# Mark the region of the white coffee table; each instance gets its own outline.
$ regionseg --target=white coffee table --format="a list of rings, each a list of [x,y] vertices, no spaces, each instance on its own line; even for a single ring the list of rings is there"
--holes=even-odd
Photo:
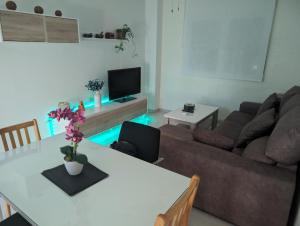
[[[218,114],[219,108],[214,106],[210,106],[201,104],[196,104],[194,113],[187,113],[182,111],[183,108],[178,109],[167,113],[163,116],[168,119],[168,124],[171,124],[171,122],[183,123],[184,124],[190,125],[191,129],[194,129],[198,124],[202,122],[206,119],[210,117],[212,117],[212,129],[213,129],[217,126],[218,118]]]

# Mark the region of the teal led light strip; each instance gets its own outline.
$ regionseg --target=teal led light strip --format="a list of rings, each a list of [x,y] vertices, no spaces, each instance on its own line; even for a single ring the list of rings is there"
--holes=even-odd
[[[101,145],[106,146],[110,144],[114,141],[117,140],[121,129],[121,125],[117,125],[117,126],[102,132],[87,139],[91,141]],[[139,124],[149,125],[153,123],[154,122],[154,118],[146,114],[145,114],[131,120],[132,122],[141,123]],[[48,117],[47,120],[49,134],[50,136],[54,136],[56,134],[55,131],[53,120]],[[89,109],[94,107],[94,101],[88,101],[84,102],[85,109]],[[111,103],[110,102],[108,97],[104,97],[103,99],[102,97],[102,103],[103,105]],[[71,104],[71,108],[72,106],[75,110],[79,109],[77,104],[76,106]]]

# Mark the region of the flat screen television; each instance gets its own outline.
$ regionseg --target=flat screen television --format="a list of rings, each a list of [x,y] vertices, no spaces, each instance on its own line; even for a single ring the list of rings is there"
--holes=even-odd
[[[130,68],[126,69],[112,70],[108,71],[108,77],[109,99],[111,100],[115,100],[119,102],[125,102],[136,98],[130,97],[130,95],[132,95],[137,94],[141,92],[141,68],[139,67],[137,68]]]

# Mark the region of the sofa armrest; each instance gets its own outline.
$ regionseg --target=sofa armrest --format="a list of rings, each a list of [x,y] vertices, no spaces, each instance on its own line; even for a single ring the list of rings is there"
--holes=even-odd
[[[190,177],[195,174],[199,175],[201,179],[200,185],[195,202],[195,207],[199,208],[205,211],[236,225],[251,226],[261,226],[270,225],[277,226],[286,225],[287,223],[295,189],[296,175],[291,171],[249,160],[229,152],[203,144],[191,141],[184,142],[184,141],[164,136],[161,140],[160,155],[165,160],[159,164],[160,166],[183,175]]]
[[[258,110],[259,109],[261,105],[260,103],[252,102],[242,102],[240,105],[240,109],[239,109],[241,112],[249,114],[254,116],[255,115],[257,114]]]

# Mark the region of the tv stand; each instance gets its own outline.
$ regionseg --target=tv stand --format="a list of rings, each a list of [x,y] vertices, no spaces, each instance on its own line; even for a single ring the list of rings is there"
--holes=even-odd
[[[134,97],[132,97],[128,96],[130,97],[126,97],[119,99],[113,101],[120,103],[124,103],[137,99]]]
[[[111,102],[102,106],[101,105],[101,109],[97,108],[86,109],[85,114],[86,119],[84,123],[80,127],[80,131],[84,133],[85,137],[89,137],[97,134],[113,127],[126,121],[142,115],[147,113],[147,97],[141,96],[132,101],[123,103]]]

